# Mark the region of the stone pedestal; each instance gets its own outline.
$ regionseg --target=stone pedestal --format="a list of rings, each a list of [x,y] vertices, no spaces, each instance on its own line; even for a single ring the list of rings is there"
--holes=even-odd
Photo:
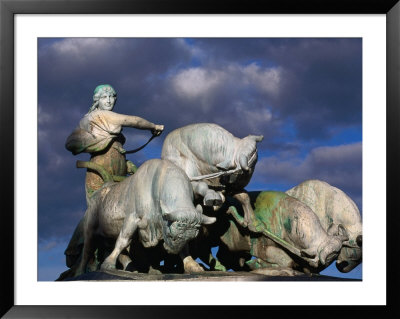
[[[226,281],[359,281],[361,280],[334,277],[312,274],[314,275],[308,275],[304,274],[293,276],[270,276],[248,272],[231,272],[209,271],[193,274],[155,274],[135,273],[118,270],[109,271],[98,271],[87,273],[77,277],[65,279],[65,281],[73,281],[77,280],[84,281],[219,281],[217,282]]]

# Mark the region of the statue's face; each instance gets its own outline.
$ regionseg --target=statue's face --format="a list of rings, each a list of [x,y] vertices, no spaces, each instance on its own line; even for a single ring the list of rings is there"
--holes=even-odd
[[[188,224],[176,221],[175,221],[167,228],[166,235],[164,243],[164,247],[168,253],[173,254],[178,254],[183,248],[187,242],[195,238],[199,231],[199,226],[188,225]]]
[[[99,104],[98,108],[101,110],[106,110],[110,111],[113,109],[116,99],[112,92],[103,91],[100,96],[99,100]]]
[[[339,271],[345,273],[346,273],[352,270],[359,265],[362,261],[362,250],[359,246],[359,248],[355,248],[343,247],[341,250],[336,262],[336,266]]]

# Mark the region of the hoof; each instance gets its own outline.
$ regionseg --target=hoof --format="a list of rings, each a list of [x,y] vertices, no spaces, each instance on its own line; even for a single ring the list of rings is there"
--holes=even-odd
[[[203,202],[205,206],[222,206],[223,202],[223,200],[222,198],[217,192],[213,191],[209,191],[205,196]]]
[[[213,209],[215,212],[219,210],[223,205],[225,202],[225,197],[222,193],[218,193],[222,199],[221,203],[218,205],[213,205]]]

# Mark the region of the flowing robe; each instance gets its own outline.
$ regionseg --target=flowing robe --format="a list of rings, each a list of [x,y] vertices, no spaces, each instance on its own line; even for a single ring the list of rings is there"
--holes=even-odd
[[[90,161],[102,166],[111,175],[125,176],[127,173],[126,159],[122,146],[126,140],[121,133],[122,129],[121,121],[117,121],[118,117],[116,113],[104,110],[95,110],[85,115],[80,122],[78,126],[67,139],[65,147],[75,155],[83,152],[92,154]],[[86,176],[85,186],[87,196],[90,197],[92,193],[101,187],[104,182],[98,173],[88,169]]]

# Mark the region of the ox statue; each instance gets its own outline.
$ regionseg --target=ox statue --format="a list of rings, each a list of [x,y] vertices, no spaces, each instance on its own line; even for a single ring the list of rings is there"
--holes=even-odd
[[[341,250],[336,262],[336,266],[338,270],[345,273],[350,271],[362,262],[362,223],[360,213],[355,203],[343,191],[320,180],[308,180],[287,191],[286,193],[298,199],[310,207],[319,218],[322,226],[325,230],[329,229],[332,234],[343,232],[348,236],[348,240],[344,242]]]
[[[252,213],[253,213],[249,197],[244,188],[249,182],[253,173],[257,160],[257,150],[256,143],[262,141],[263,136],[258,136],[250,135],[241,139],[234,136],[223,128],[215,124],[207,123],[198,123],[189,125],[172,131],[165,139],[162,150],[162,159],[168,159],[184,170],[192,182],[193,187],[195,194],[203,197],[203,204],[206,206],[215,206],[219,208],[225,199],[223,193],[232,195],[241,202],[245,213],[244,222],[246,224],[250,222]]]
[[[331,235],[323,229],[317,216],[308,206],[296,199],[282,192],[269,191],[260,193],[257,197],[255,204],[253,227],[255,231],[246,236],[240,236],[240,232],[235,223],[231,221],[231,229],[221,237],[221,241],[233,252],[238,248],[237,243],[247,242],[250,254],[257,258],[246,262],[250,269],[255,269],[273,267],[278,267],[303,271],[317,273],[331,264],[339,254],[343,241],[349,239],[342,235]],[[242,223],[242,218],[232,205],[229,210],[238,223]]]
[[[169,161],[157,159],[153,159],[142,164],[135,174],[118,183],[106,183],[92,195],[84,220],[84,244],[82,258],[76,271],[76,275],[83,273],[88,262],[96,248],[93,241],[95,234],[107,238],[116,239],[115,247],[111,254],[105,259],[101,266],[102,269],[112,269],[116,267],[117,258],[123,254],[129,259],[127,252],[133,237],[138,239],[144,247],[154,247],[163,241],[163,246],[168,254],[181,254],[185,272],[204,271],[190,256],[184,255],[184,249],[187,243],[196,237],[202,224],[212,224],[216,219],[202,214],[202,206],[195,207],[193,203],[193,190],[190,182],[184,171]]]
[[[331,226],[339,230],[339,234],[332,234],[331,228],[327,231],[323,228],[318,217],[307,205],[283,192],[267,191],[263,192],[249,192],[250,198],[255,207],[252,225],[243,226],[244,218],[241,204],[234,198],[226,197],[226,203],[219,209],[228,213],[222,214],[214,225],[204,227],[201,233],[190,245],[190,253],[193,258],[199,258],[214,270],[221,270],[232,269],[236,271],[244,271],[248,270],[267,275],[294,275],[300,272],[307,273],[318,273],[330,265],[338,256],[342,248],[343,243],[348,239],[342,226]],[[211,257],[210,248],[219,246],[216,258]]]

